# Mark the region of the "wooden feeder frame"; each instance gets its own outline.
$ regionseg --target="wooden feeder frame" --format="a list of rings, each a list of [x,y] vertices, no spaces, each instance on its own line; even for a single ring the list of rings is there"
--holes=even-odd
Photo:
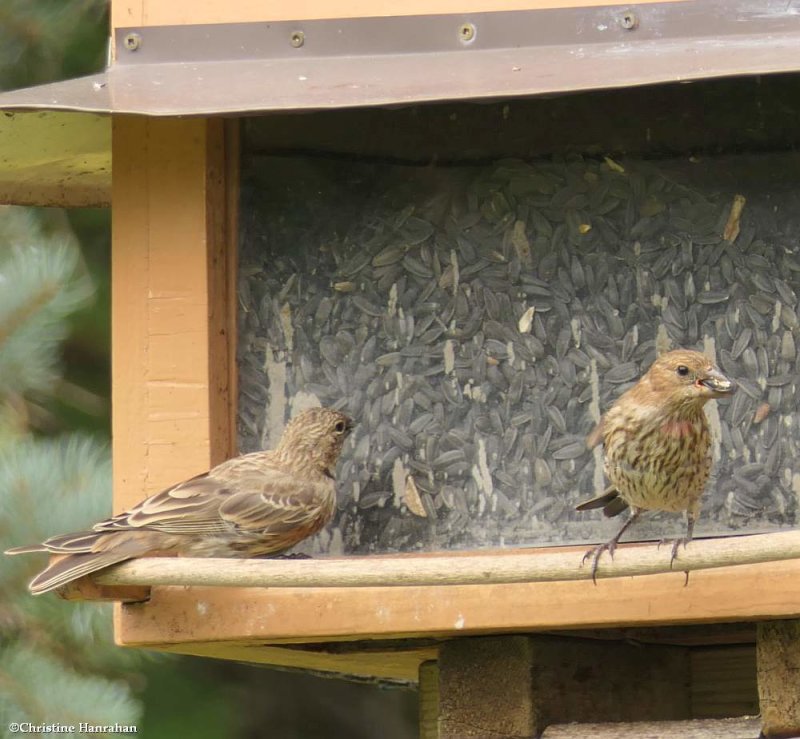
[[[458,737],[466,715],[487,730],[508,686],[500,679],[493,688],[476,684],[484,670],[518,671],[525,694],[510,712],[519,726],[497,736],[523,736],[516,729],[576,719],[623,720],[726,715],[752,708],[757,640],[770,671],[761,670],[761,694],[779,708],[765,718],[776,731],[800,719],[798,705],[774,700],[800,652],[794,619],[800,618],[800,559],[694,571],[687,587],[682,572],[614,579],[450,585],[232,588],[153,586],[146,601],[119,604],[115,610],[115,637],[121,645],[421,684],[424,736]],[[124,74],[151,80],[160,60],[145,55],[170,38],[163,26],[184,27],[189,37],[205,24],[287,22],[278,29],[310,32],[345,21],[316,21],[333,11],[320,0],[301,5],[270,2],[115,0],[111,9],[117,62],[104,76],[1,96],[0,106],[12,111],[46,108],[81,110],[92,127],[99,124],[95,113],[112,112],[112,318],[114,510],[119,511],[178,480],[185,479],[236,454],[237,213],[239,178],[239,119],[210,116],[192,96],[177,96],[169,110],[114,104]],[[510,96],[701,77],[796,70],[800,24],[771,0],[735,12],[770,10],[747,34],[736,35],[733,21],[724,28],[733,35],[703,49],[692,40],[714,32],[705,22],[720,16],[720,0],[706,0],[598,8],[595,0],[574,2],[583,7],[554,12],[548,0],[413,0],[404,5],[403,15],[433,16],[432,25],[478,24],[478,38],[492,11],[524,11],[534,27],[539,12],[616,18],[627,33],[680,8],[689,26],[660,44],[655,35],[631,46],[639,60],[654,60],[644,73],[638,63],[603,68],[619,75],[585,77],[587,64],[574,65],[548,83],[529,80],[516,88],[468,75],[450,91],[388,93],[368,84],[341,104],[357,106],[442,99]],[[679,704],[659,712],[655,704],[663,683],[652,674],[641,710],[624,712],[609,694],[590,710],[565,704],[546,715],[539,710],[556,688],[573,680],[562,667],[552,687],[530,684],[539,669],[556,669],[559,649],[592,673],[589,685],[602,685],[604,677],[590,667],[600,660],[613,662],[630,686],[641,681],[641,663],[659,654],[680,695]],[[31,165],[21,161],[17,175],[0,182],[0,194],[5,200],[85,205],[108,201],[107,179],[51,180],[39,190],[16,186]],[[247,94],[215,110],[233,115],[251,110],[319,108],[326,89],[316,90],[304,105],[305,93],[288,84],[297,47],[290,44],[275,57],[247,61],[256,69],[273,69],[286,86],[281,104],[245,105]],[[334,12],[343,19],[396,13],[391,4],[340,0]],[[82,596],[138,600],[144,591],[82,582]],[[486,64],[513,64],[514,55],[498,43],[483,51]],[[449,65],[458,53],[468,65],[470,53],[456,35],[441,55]],[[481,552],[506,559],[548,555],[552,549]],[[480,688],[490,698],[483,708],[465,708],[460,702]],[[406,67],[420,78],[432,58],[409,55]],[[174,82],[192,70],[169,59],[163,73]],[[730,50],[755,47],[760,54],[747,57],[745,69]],[[750,696],[718,706],[724,691]],[[569,44],[545,57],[550,71]],[[578,568],[583,547],[558,548],[574,557]],[[536,61],[534,48],[520,51],[527,64]],[[634,654],[621,638],[645,644]],[[597,59],[612,58],[608,48],[597,46]],[[17,112],[15,122],[40,113]],[[343,61],[326,59],[314,70]],[[96,103],[85,102],[89,84]],[[784,619],[756,627],[755,622]]]
[[[114,120],[112,309],[115,331],[112,360],[115,510],[128,508],[143,497],[236,454],[235,294],[237,146],[236,123],[213,119],[159,119],[124,117]],[[694,573],[687,588],[682,572],[637,578],[591,581],[393,588],[370,587],[258,589],[155,588],[150,602],[119,608],[115,631],[120,644],[224,656],[231,641],[238,655],[257,662],[261,644],[460,636],[474,634],[626,626],[714,623],[800,616],[800,559]],[[406,668],[395,674],[387,666],[401,662],[402,649],[385,653],[372,651],[357,658],[374,675],[408,680],[431,651],[414,649]],[[331,663],[319,649],[306,656],[292,648],[287,661],[317,670],[343,664],[339,655]],[[527,556],[529,550],[503,550],[499,557]],[[572,547],[577,567],[585,547]]]

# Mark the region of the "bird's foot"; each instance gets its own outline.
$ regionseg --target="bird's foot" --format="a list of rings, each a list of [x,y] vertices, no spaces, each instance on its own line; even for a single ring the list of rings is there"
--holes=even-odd
[[[581,562],[581,567],[589,560],[591,560],[591,573],[593,582],[596,586],[596,579],[599,560],[603,552],[607,551],[612,559],[618,543],[615,539],[610,541],[596,546],[588,550],[584,555]]]
[[[662,545],[671,544],[670,569],[673,564],[678,557],[678,551],[682,544],[684,550],[692,539],[689,537],[681,537],[683,538],[671,539],[663,539],[659,541],[658,546],[659,550]]]
[[[263,559],[272,559],[295,560],[312,559],[311,555],[297,552],[296,553],[282,554],[267,554],[259,555],[254,558]]]
[[[672,569],[674,561],[678,558],[678,550],[682,544],[685,550],[687,546],[692,539],[689,537],[683,537],[675,539],[663,539],[658,544],[658,549],[663,545],[671,544],[670,565],[670,569]],[[689,570],[685,571],[685,580],[684,587],[688,585],[689,575]]]

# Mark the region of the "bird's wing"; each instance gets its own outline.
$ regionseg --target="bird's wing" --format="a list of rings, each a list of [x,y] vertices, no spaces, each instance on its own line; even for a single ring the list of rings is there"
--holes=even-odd
[[[173,533],[189,533],[208,534],[218,532],[224,528],[218,513],[220,502],[232,493],[226,484],[211,473],[204,473],[147,498],[129,510],[94,525],[93,532],[107,532],[123,530],[155,530]]]
[[[7,553],[12,554],[46,551],[65,554],[95,552],[102,543],[125,541],[108,538],[102,535],[113,532],[157,531],[168,533],[182,533],[213,534],[229,528],[219,517],[219,508],[221,502],[232,494],[226,482],[214,476],[214,472],[222,467],[218,467],[208,473],[204,473],[149,497],[129,510],[111,517],[94,525],[92,529],[56,535],[37,545],[15,548]]]
[[[317,482],[299,481],[275,470],[269,470],[262,477],[226,499],[220,507],[220,517],[241,532],[268,532],[275,535],[304,528],[313,524],[327,503],[333,504],[333,482],[327,479]]]
[[[240,458],[223,467],[219,467],[152,496],[128,511],[95,525],[93,531],[137,530],[151,530],[173,534],[211,535],[222,532],[229,532],[232,526],[241,530],[261,530],[275,526],[277,530],[290,528],[308,512],[319,508],[319,491],[315,485],[302,481],[278,469],[266,459],[250,460]]]

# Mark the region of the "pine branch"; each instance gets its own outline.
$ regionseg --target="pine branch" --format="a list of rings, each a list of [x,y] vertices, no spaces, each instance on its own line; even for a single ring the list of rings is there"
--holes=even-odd
[[[59,290],[59,286],[50,282],[45,282],[38,291],[31,295],[27,301],[16,308],[0,325],[0,348],[16,331],[41,310],[55,297]]]

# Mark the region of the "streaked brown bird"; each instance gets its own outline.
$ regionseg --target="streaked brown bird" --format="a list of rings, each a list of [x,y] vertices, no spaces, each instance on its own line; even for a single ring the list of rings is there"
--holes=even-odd
[[[41,544],[10,549],[5,554],[48,552],[67,556],[48,565],[28,586],[34,595],[58,588],[75,579],[123,561],[156,552],[201,557],[250,557],[279,554],[320,530],[330,521],[335,507],[334,470],[344,442],[353,425],[350,418],[332,409],[314,408],[301,413],[287,425],[276,449],[243,455],[226,461],[209,471],[151,496],[129,510],[94,525],[91,530],[55,536]]]
[[[730,395],[736,387],[705,355],[695,351],[678,349],[664,354],[656,360],[640,380],[617,400],[587,439],[588,446],[604,443],[604,470],[610,484],[602,494],[576,506],[579,511],[601,508],[606,516],[615,516],[630,508],[630,516],[612,540],[588,551],[584,558],[592,560],[592,576],[595,580],[599,558],[605,550],[612,556],[621,536],[643,511],[685,512],[687,519],[687,536],[672,543],[671,562],[677,557],[678,548],[692,539],[694,525],[700,509],[700,501],[712,467],[710,430],[703,407],[711,399]]]

